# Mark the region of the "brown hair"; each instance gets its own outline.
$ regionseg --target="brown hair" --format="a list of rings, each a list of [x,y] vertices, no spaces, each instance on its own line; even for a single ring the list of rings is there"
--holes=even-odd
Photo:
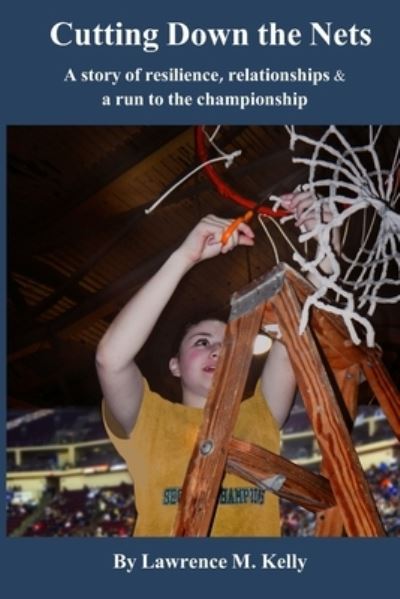
[[[203,321],[207,321],[211,320],[215,321],[219,321],[225,324],[227,323],[228,319],[226,311],[218,310],[203,312],[195,315],[188,321],[180,325],[172,345],[172,350],[171,357],[175,357],[179,352],[180,347],[183,339],[190,329]]]

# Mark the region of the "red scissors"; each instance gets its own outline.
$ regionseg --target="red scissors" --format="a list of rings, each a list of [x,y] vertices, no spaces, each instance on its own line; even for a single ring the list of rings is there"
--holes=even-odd
[[[230,238],[241,223],[248,223],[253,217],[256,211],[250,210],[243,215],[237,218],[226,228],[222,234],[221,238],[221,242],[223,246],[228,242]]]

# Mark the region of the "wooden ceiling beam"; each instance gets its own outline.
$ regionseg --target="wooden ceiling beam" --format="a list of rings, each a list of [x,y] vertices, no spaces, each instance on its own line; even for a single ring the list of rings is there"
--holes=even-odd
[[[63,295],[68,294],[71,289],[74,289],[84,275],[90,270],[119,242],[137,225],[144,216],[144,206],[130,210],[125,217],[120,229],[118,229],[98,251],[91,255],[91,257],[52,294],[37,306],[33,311],[36,316],[47,309]],[[299,168],[267,190],[268,194],[276,193],[277,188],[282,188],[286,185],[288,189],[294,187],[298,182],[302,180],[302,174],[304,170]],[[191,193],[187,192],[176,197],[171,200],[168,205],[173,204],[187,199],[188,195],[195,195],[197,191],[193,190]],[[282,151],[262,162],[272,165],[281,158]],[[248,164],[239,169],[246,175],[253,170]],[[207,180],[207,186],[211,188],[211,183]],[[236,178],[241,175],[237,171]],[[149,202],[146,207],[150,206],[152,202]],[[286,149],[283,153],[287,153]],[[260,168],[259,163],[257,168]]]
[[[35,258],[34,258],[28,267],[18,269],[13,271],[13,276],[20,275],[40,284],[45,285],[50,288],[56,289],[65,284],[65,282],[69,280],[69,277],[53,266]],[[75,286],[68,295],[70,299],[78,303],[91,294],[79,286]],[[31,313],[35,309],[30,308]]]
[[[111,312],[116,303],[134,291],[138,286],[142,284],[156,271],[173,249],[169,249],[143,264],[133,271],[123,276],[96,294],[90,296],[78,306],[62,315],[47,325],[38,327],[16,338],[10,345],[10,352],[9,359],[14,359],[28,352],[36,351],[38,342],[44,342],[48,337],[50,329],[55,334],[61,331],[70,333],[77,328],[81,328]],[[96,252],[83,266],[66,281],[64,285],[43,301],[35,310],[35,315],[48,308],[63,295],[67,295],[74,285],[78,284],[79,279],[98,261],[99,256]],[[107,245],[98,251],[104,256],[121,236],[121,230],[117,240],[110,239]],[[293,184],[297,173],[292,173],[282,180],[281,184],[289,183]],[[129,220],[124,225],[129,230],[134,219],[138,218],[138,212],[134,211]]]
[[[54,335],[65,336],[85,327],[108,314],[121,302],[131,294],[147,280],[151,275],[155,273],[179,244],[175,244],[172,248],[165,250],[139,266],[134,270],[129,272],[95,294],[86,299],[79,305],[50,322],[39,326],[29,331],[16,336],[10,340],[8,358],[11,362],[37,350],[39,345],[45,343],[50,343]]]
[[[57,288],[51,295],[46,298],[35,307],[33,311],[34,315],[37,316],[57,301],[64,295],[69,294],[70,290],[75,288],[81,279],[89,270],[93,269],[98,262],[113,249],[116,244],[122,240],[145,215],[145,209],[153,203],[149,202],[138,208],[136,208],[124,214],[124,220],[120,227],[97,252],[93,253],[88,260]],[[170,151],[172,151],[172,144],[175,143],[181,145],[183,133],[179,140],[175,139],[169,146]],[[175,202],[187,198],[187,194],[173,201]],[[228,140],[232,141],[233,133]]]
[[[156,128],[156,134],[146,136],[139,152],[136,147],[134,153],[126,143],[107,156],[99,163],[79,177],[69,189],[61,190],[61,194],[65,201],[58,199],[57,204],[64,206],[63,210],[51,215],[49,219],[42,223],[42,227],[31,236],[27,236],[22,242],[21,238],[14,247],[10,244],[12,259],[18,262],[31,260],[32,255],[39,255],[48,251],[60,240],[60,228],[62,238],[64,229],[71,227],[71,236],[74,232],[72,222],[68,224],[68,220],[73,219],[73,213],[86,202],[98,194],[107,194],[116,189],[123,189],[126,180],[136,176],[145,170],[153,160],[161,160],[164,155],[169,155],[181,144],[193,136],[191,127],[160,127]],[[12,194],[9,201],[12,202]]]
[[[30,313],[29,307],[15,280],[12,272],[8,272],[8,297],[11,302],[13,306],[24,318],[29,317]]]
[[[162,161],[165,156],[169,156],[178,148],[194,139],[193,128],[180,128],[174,127],[175,134],[173,138],[170,133],[166,142],[164,137],[155,136],[153,142],[157,149],[147,154],[141,159],[136,161],[117,177],[107,177],[111,180],[89,197],[85,197],[86,201],[97,196],[107,196],[113,194],[124,195],[127,183],[138,177],[142,176],[153,162]],[[88,228],[80,227],[78,232],[74,215],[69,214],[64,217],[68,220],[61,222],[59,219],[48,228],[45,236],[38,234],[26,238],[22,244],[18,243],[14,247],[10,243],[10,258],[13,265],[18,266],[25,263],[31,259],[32,255],[39,255],[50,252],[61,245],[67,245],[70,241],[74,242],[81,235],[87,234]],[[232,142],[246,127],[232,127],[223,137],[224,147]],[[121,217],[125,222],[133,212],[142,211],[153,203],[154,198],[141,205],[116,216],[116,221]],[[170,182],[172,186],[191,171],[197,163],[194,155],[193,162],[187,170]],[[199,185],[199,191],[212,187],[209,181],[205,179],[205,185]],[[66,191],[65,196],[65,205],[71,205],[70,197]],[[178,200],[169,199],[169,202],[177,201],[182,197],[187,197],[187,194],[178,194]],[[161,127],[162,130],[170,130],[170,127]],[[83,203],[79,201],[78,207]],[[177,129],[179,134],[175,135]]]

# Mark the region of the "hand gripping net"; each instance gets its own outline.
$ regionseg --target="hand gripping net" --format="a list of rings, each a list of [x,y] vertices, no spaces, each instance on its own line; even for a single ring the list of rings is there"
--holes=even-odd
[[[400,300],[400,253],[400,216],[395,210],[400,194],[399,190],[400,140],[396,145],[393,158],[387,170],[382,169],[376,147],[383,128],[368,127],[368,142],[355,148],[335,126],[330,126],[318,140],[297,133],[294,126],[287,128],[290,138],[290,147],[293,152],[298,141],[312,149],[308,157],[294,157],[293,162],[308,166],[308,183],[302,186],[303,190],[310,190],[318,200],[307,210],[315,212],[316,223],[313,229],[300,235],[299,241],[303,242],[316,237],[318,247],[315,258],[309,261],[296,251],[292,257],[306,274],[311,275],[317,289],[307,300],[303,309],[299,333],[303,332],[307,324],[311,306],[341,315],[353,342],[359,344],[364,336],[368,346],[374,346],[374,329],[363,313],[372,316],[378,304],[394,304]],[[333,230],[342,227],[343,238],[356,232],[360,237],[355,255],[351,256],[342,248],[339,256],[332,244]],[[327,207],[332,216],[331,222],[323,223],[323,215]],[[320,268],[323,262],[327,266],[328,275]],[[295,217],[283,217],[282,222]],[[279,198],[273,198],[279,206]]]
[[[377,147],[383,128],[367,127],[367,142],[353,147],[344,134],[332,125],[317,139],[298,133],[294,126],[286,127],[290,137],[290,150],[295,151],[297,141],[310,149],[308,157],[295,156],[291,161],[308,167],[308,183],[302,186],[302,190],[310,190],[318,200],[308,210],[315,213],[316,223],[312,229],[299,235],[299,242],[304,243],[313,238],[317,241],[318,249],[314,259],[309,260],[296,250],[282,228],[278,226],[280,233],[294,249],[293,258],[305,273],[310,275],[317,289],[308,299],[303,308],[299,331],[300,335],[308,324],[311,306],[341,315],[353,342],[358,345],[364,338],[368,346],[374,346],[374,329],[366,316],[372,316],[378,304],[396,304],[400,299],[400,215],[395,211],[400,193],[400,140],[396,142],[393,157],[389,162],[389,168],[382,168]],[[156,208],[180,185],[198,171],[205,168],[207,174],[221,195],[248,208],[255,207],[255,202],[242,197],[221,180],[211,165],[222,160],[228,169],[241,150],[226,154],[217,146],[215,139],[220,126],[210,136],[204,127],[196,127],[196,138],[199,143],[204,135],[217,152],[217,157],[209,159],[206,151],[200,143],[200,163],[170,188],[144,212],[148,215]],[[280,209],[280,197],[270,196],[275,203],[273,211],[264,205],[257,209],[259,220],[273,248],[276,261],[280,260],[273,239],[264,223],[264,218],[279,217],[286,212]],[[351,255],[346,251],[346,237],[352,237],[360,231],[360,238],[356,252]],[[343,230],[341,251],[337,253],[332,242],[335,229]],[[329,222],[323,222],[326,211],[333,215]],[[296,217],[284,216],[280,220],[281,224]]]

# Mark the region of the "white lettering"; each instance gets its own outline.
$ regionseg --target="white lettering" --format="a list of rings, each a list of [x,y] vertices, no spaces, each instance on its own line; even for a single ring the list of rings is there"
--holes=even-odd
[[[264,24],[258,28],[258,34],[259,44],[262,46],[286,46],[287,44],[291,46],[298,46],[302,40],[302,35],[300,29],[294,28],[286,31],[282,28],[278,27],[276,22],[270,22],[268,28],[266,24]]]
[[[340,47],[348,45],[355,46],[366,46],[371,44],[372,42],[371,30],[365,28],[360,30],[358,26],[354,24],[348,29],[342,28],[332,29],[332,22],[327,22],[323,25],[318,22],[310,22],[311,28],[311,46],[317,46],[321,41],[329,46],[333,44]]]
[[[298,573],[302,573],[309,558],[302,558],[297,555],[293,553],[278,557],[276,553],[270,554],[266,553],[261,554],[262,560],[262,569],[279,570],[294,570]]]
[[[190,569],[210,569],[214,570],[219,569],[227,569],[228,565],[228,560],[223,557],[156,557],[152,558],[149,553],[142,553],[142,569],[173,569],[177,570]]]
[[[247,553],[242,555],[236,554],[232,554],[232,569],[250,569],[252,566],[250,559],[250,554]]]
[[[189,42],[195,46],[201,47],[208,43],[214,46],[220,45],[225,46],[230,42],[232,46],[248,46],[248,34],[247,30],[243,28],[239,29],[235,28],[231,29],[221,28],[213,29],[215,28],[203,29],[198,28],[191,30],[185,23],[179,22],[168,22],[168,46],[182,46]]]
[[[125,569],[126,573],[131,573],[134,567],[137,560],[137,558],[130,558],[125,555],[126,554],[122,554],[116,553],[118,554],[114,554],[114,569]]]
[[[74,72],[72,68],[68,69],[67,73],[64,78],[64,82],[76,82],[77,80],[75,76]]]
[[[70,32],[72,29],[72,23],[64,22],[60,22],[58,23],[57,23],[51,28],[50,33],[50,37],[53,42],[57,45],[62,46],[67,46],[71,44],[72,42],[70,38],[69,41],[61,41],[59,35],[59,30],[62,28],[66,27]]]

